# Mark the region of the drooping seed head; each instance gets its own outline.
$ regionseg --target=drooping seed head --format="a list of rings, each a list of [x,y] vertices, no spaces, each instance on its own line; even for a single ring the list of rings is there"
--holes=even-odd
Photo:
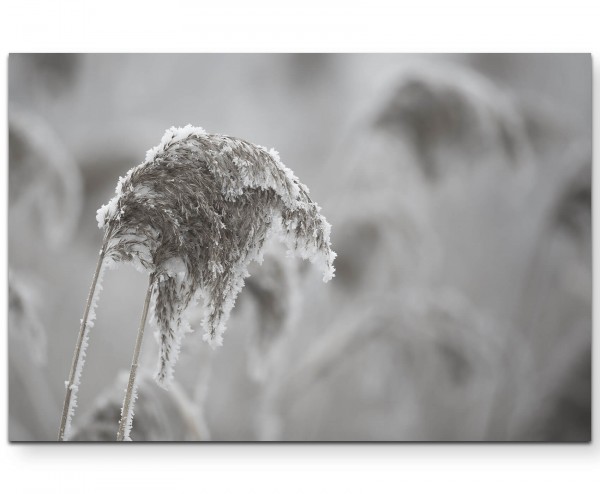
[[[131,169],[118,183],[115,196],[97,212],[98,227],[106,229],[107,258],[117,262],[130,262],[140,269],[154,274],[153,319],[159,329],[160,359],[157,381],[163,385],[170,379],[183,334],[189,330],[185,310],[201,298],[204,305],[204,338],[213,346],[220,346],[227,319],[248,274],[247,267],[252,260],[261,260],[263,246],[269,236],[277,232],[290,251],[320,265],[326,282],[333,277],[335,255],[330,246],[330,226],[320,212],[319,206],[310,199],[307,188],[280,160],[276,152],[233,137],[207,134],[203,129],[189,126],[167,130],[159,145],[148,152],[143,163]]]

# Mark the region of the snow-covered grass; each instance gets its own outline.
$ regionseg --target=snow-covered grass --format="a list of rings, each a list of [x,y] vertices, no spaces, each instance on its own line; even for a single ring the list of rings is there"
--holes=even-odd
[[[150,274],[150,283],[133,359],[131,375],[123,407],[118,439],[128,439],[131,427],[135,397],[135,376],[148,305],[151,299],[151,321],[158,329],[160,353],[156,380],[161,386],[168,387],[185,333],[191,330],[187,314],[201,299],[203,304],[205,339],[213,348],[221,345],[228,318],[247,277],[249,264],[253,261],[261,263],[265,242],[274,235],[286,245],[289,252],[319,265],[325,282],[333,278],[335,253],[331,250],[330,225],[320,213],[320,207],[310,198],[308,189],[281,161],[277,152],[233,137],[207,134],[202,128],[189,126],[167,130],[159,145],[146,153],[146,160],[119,179],[115,196],[97,212],[98,225],[105,230],[105,238],[83,319],[68,386],[60,438],[65,439],[64,428],[68,431],[73,413],[98,292],[96,284],[105,268],[104,259],[111,264],[124,262]]]

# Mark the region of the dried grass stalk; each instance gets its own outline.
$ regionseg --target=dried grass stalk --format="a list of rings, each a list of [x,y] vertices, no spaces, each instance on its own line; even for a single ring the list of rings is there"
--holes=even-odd
[[[97,214],[98,226],[105,229],[106,259],[110,262],[128,262],[155,278],[155,286],[151,302],[152,322],[159,328],[159,365],[155,378],[160,385],[168,387],[183,336],[190,328],[185,312],[202,298],[203,304],[205,339],[214,347],[222,345],[222,335],[231,310],[248,274],[248,266],[253,259],[261,262],[263,246],[272,234],[277,233],[290,251],[319,264],[326,282],[334,276],[334,255],[330,243],[330,226],[320,212],[320,208],[308,195],[309,191],[280,160],[277,152],[233,137],[206,134],[204,129],[189,126],[167,130],[159,145],[149,151],[144,162],[130,170],[118,183],[115,196]]]
[[[85,361],[86,352],[89,340],[89,329],[94,326],[95,312],[99,292],[101,289],[101,282],[106,265],[105,260],[107,239],[105,235],[105,240],[102,248],[99,254],[99,257],[82,319],[74,353],[68,381],[65,381],[66,392],[60,426],[58,441],[64,441],[70,436],[71,423],[77,403],[77,394]]]
[[[137,385],[136,380],[139,358],[150,301],[154,286],[154,277],[151,273],[150,277],[139,328],[135,344],[128,384],[121,414],[117,436],[117,441],[130,440],[130,433],[134,414],[133,410],[137,396]]]

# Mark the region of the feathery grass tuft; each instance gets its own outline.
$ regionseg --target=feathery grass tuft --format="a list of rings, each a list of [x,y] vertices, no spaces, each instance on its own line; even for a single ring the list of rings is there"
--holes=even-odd
[[[118,183],[115,196],[97,211],[98,226],[106,231],[102,252],[108,263],[127,262],[150,274],[151,320],[159,328],[159,364],[155,379],[162,386],[168,388],[184,334],[191,329],[185,312],[202,298],[204,318],[204,338],[213,348],[221,345],[231,310],[248,274],[248,265],[254,260],[261,262],[265,240],[277,233],[289,251],[320,265],[325,282],[333,277],[335,256],[330,243],[330,225],[320,213],[320,207],[310,199],[308,189],[281,161],[277,152],[234,137],[207,134],[203,129],[189,126],[167,130],[159,145],[148,151],[144,162],[130,170]],[[133,416],[127,397],[122,409]],[[131,374],[134,378],[138,355],[134,355]],[[130,382],[129,396],[135,396],[135,382]]]
[[[188,126],[168,129],[159,145],[148,152],[145,162],[132,169],[118,184],[115,197],[98,211],[98,223],[108,234],[108,257],[118,262],[132,262],[140,269],[156,273],[156,284],[153,302],[153,320],[160,332],[160,361],[156,381],[165,386],[171,378],[183,334],[190,329],[185,316],[186,309],[201,297],[204,303],[204,339],[214,347],[220,346],[227,319],[248,274],[247,267],[252,260],[261,261],[263,244],[274,231],[279,233],[289,249],[304,258],[320,264],[326,281],[333,277],[335,256],[330,245],[330,226],[320,212],[320,207],[309,198],[308,190],[280,160],[277,153],[236,138],[206,134],[202,129]]]

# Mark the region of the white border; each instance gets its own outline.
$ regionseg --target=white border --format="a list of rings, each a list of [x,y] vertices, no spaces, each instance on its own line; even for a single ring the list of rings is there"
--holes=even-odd
[[[107,0],[91,3],[78,0],[24,0],[17,2],[4,2],[0,16],[3,53],[1,114],[6,115],[7,52],[35,51],[124,52],[340,51],[349,52],[590,52],[600,55],[598,1],[456,1],[448,2],[375,0],[337,3],[311,0],[287,2],[263,1],[214,1],[207,4],[197,1],[134,2]],[[0,450],[0,469],[4,492],[112,492],[124,490],[150,492],[222,491],[301,492],[435,492],[591,492],[600,485],[600,456],[597,444],[589,446],[487,445],[278,445],[215,445],[202,447],[186,445],[132,445],[128,447],[103,446],[5,445]],[[2,347],[0,422],[7,426],[6,334],[0,339]],[[0,202],[2,208],[0,232],[6,236],[6,184],[2,182]],[[6,237],[2,237],[0,278],[6,280]],[[6,286],[0,282],[0,312],[6,322]],[[0,137],[5,156],[7,140],[6,121],[3,117]],[[598,232],[597,189],[594,185],[594,232]],[[598,388],[597,362],[594,368],[594,389]],[[597,98],[593,115],[598,116]],[[597,336],[594,340],[595,356],[598,344]]]

